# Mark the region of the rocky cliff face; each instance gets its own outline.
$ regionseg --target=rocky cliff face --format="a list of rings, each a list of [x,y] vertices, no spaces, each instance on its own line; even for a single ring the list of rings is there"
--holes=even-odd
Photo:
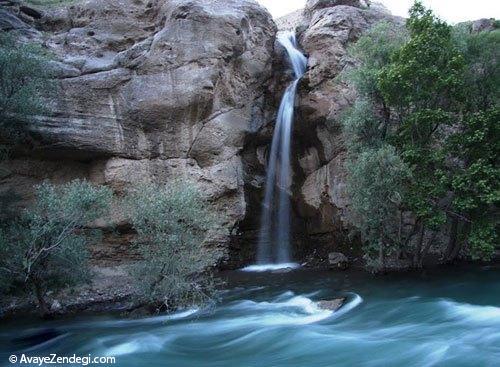
[[[143,181],[167,182],[177,177],[184,177],[197,183],[218,212],[226,231],[212,242],[226,266],[235,266],[254,258],[265,172],[265,164],[272,134],[276,107],[290,78],[282,49],[275,43],[276,27],[269,14],[252,0],[88,0],[65,7],[28,14],[13,2],[10,10],[0,12],[0,28],[7,30],[17,29],[23,37],[42,43],[56,56],[51,66],[59,84],[57,97],[49,100],[51,113],[37,118],[30,131],[33,142],[31,149],[21,151],[4,165],[10,173],[0,179],[0,193],[13,197],[11,209],[23,207],[32,198],[33,185],[46,178],[60,183],[74,178],[86,178],[94,182],[109,185],[119,194]],[[293,183],[295,258],[322,257],[328,252],[345,248],[353,242],[347,238],[349,204],[345,190],[345,156],[339,118],[355,97],[351,88],[336,77],[353,62],[347,55],[347,47],[372,25],[382,20],[401,23],[380,7],[356,0],[309,0],[305,9],[277,21],[280,28],[297,29],[300,44],[309,58],[308,70],[300,85],[293,139]],[[93,247],[94,262],[100,266],[120,264],[137,258],[129,246],[132,234],[117,206],[113,216],[98,224],[104,228],[118,227],[118,233],[106,233],[104,242]]]
[[[247,206],[244,190],[244,170],[240,153],[248,135],[260,129],[264,120],[265,95],[272,73],[272,59],[276,29],[270,15],[253,0],[86,0],[56,9],[43,9],[33,18],[14,1],[9,9],[2,9],[0,24],[4,30],[16,30],[31,41],[43,43],[56,58],[50,65],[58,82],[57,96],[50,100],[50,114],[39,116],[30,131],[34,147],[18,154],[4,165],[9,174],[0,179],[0,193],[13,196],[10,210],[22,208],[33,196],[33,185],[45,179],[61,182],[76,178],[85,178],[97,183],[109,185],[118,193],[143,181],[165,182],[177,177],[184,177],[197,183],[217,211],[226,232],[214,241],[224,257],[230,232],[245,215]],[[113,218],[106,218],[100,225],[106,229],[118,224],[122,231],[121,241],[107,235],[109,241],[94,249],[94,260],[98,263],[120,262],[134,257],[127,245],[130,236],[118,207]]]
[[[401,24],[403,19],[394,17],[382,6],[357,0],[309,0],[305,9],[302,24],[299,28],[301,44],[309,55],[309,70],[302,84],[298,109],[301,122],[297,124],[297,135],[305,137],[300,144],[299,162],[303,176],[303,182],[298,184],[300,212],[307,224],[307,233],[315,240],[318,252],[325,248],[325,252],[342,250],[355,255],[353,244],[357,241],[348,237],[349,227],[349,202],[346,191],[346,174],[345,165],[346,157],[340,119],[345,111],[354,101],[355,95],[353,89],[338,77],[341,72],[353,64],[347,53],[348,46],[356,41],[363,33],[377,23],[383,21]]]
[[[346,191],[346,173],[345,166],[346,156],[340,122],[341,115],[353,102],[356,96],[352,88],[338,77],[343,70],[354,63],[347,54],[348,46],[357,40],[362,33],[378,22],[385,21],[402,24],[403,19],[392,16],[382,5],[356,0],[309,0],[302,11],[295,12],[276,21],[280,30],[296,29],[300,44],[308,58],[308,69],[300,84],[296,108],[293,137],[293,154],[294,175],[293,183],[295,258],[315,264],[326,261],[328,253],[334,251],[344,251],[355,257],[357,253],[356,239],[349,238],[349,202]],[[239,227],[243,233],[233,243],[240,257],[247,257],[242,248],[248,249],[256,240],[258,224],[257,218],[260,208],[255,204],[261,201],[262,197],[257,185],[248,184],[246,191],[251,194],[249,214]],[[244,156],[247,167],[252,167],[246,172],[256,172],[255,168],[264,162],[268,145],[260,145],[259,141],[266,143],[266,139],[256,137],[246,148]],[[276,46],[275,62],[286,68],[280,48]],[[287,85],[286,75],[281,74],[282,78],[278,85]],[[263,136],[268,131],[262,128],[258,136]],[[275,87],[276,94],[281,95]]]

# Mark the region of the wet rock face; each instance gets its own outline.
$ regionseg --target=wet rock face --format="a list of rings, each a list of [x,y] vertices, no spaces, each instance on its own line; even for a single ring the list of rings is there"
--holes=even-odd
[[[18,18],[15,12],[9,12],[9,17],[0,14],[0,25],[32,30],[32,41],[45,43],[56,58],[50,65],[59,85],[57,95],[49,100],[51,113],[37,118],[31,129],[34,146],[28,157],[20,156],[6,164],[12,174],[0,180],[0,194],[14,192],[20,199],[11,206],[21,207],[32,198],[32,185],[46,178],[61,182],[78,177],[109,185],[120,193],[142,181],[167,182],[173,178],[184,177],[200,185],[203,192],[219,212],[222,224],[228,229],[226,235],[219,239],[221,246],[227,241],[230,230],[245,216],[247,203],[245,199],[243,165],[240,153],[249,135],[261,128],[264,111],[264,97],[271,74],[272,58],[276,29],[270,15],[253,0],[90,0],[59,9],[43,9],[41,19],[32,22],[39,30],[43,30],[46,38]]]

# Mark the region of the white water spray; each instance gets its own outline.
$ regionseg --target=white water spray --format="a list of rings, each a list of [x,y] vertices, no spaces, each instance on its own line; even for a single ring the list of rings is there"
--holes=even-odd
[[[285,48],[295,74],[295,80],[287,87],[280,104],[269,157],[267,172],[259,238],[257,257],[258,264],[290,264],[290,199],[291,177],[290,151],[295,99],[298,82],[305,72],[307,64],[307,59],[298,49],[296,38],[294,32],[288,32],[278,35],[278,41]]]

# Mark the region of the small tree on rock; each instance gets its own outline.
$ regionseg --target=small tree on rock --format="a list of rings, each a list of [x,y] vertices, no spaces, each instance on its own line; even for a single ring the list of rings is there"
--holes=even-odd
[[[0,276],[3,292],[8,293],[24,292],[35,296],[43,314],[47,314],[49,310],[45,297],[48,291],[56,290],[69,285],[74,285],[86,280],[88,273],[87,260],[88,256],[87,249],[90,234],[85,229],[89,223],[104,215],[108,209],[112,198],[112,193],[110,188],[95,186],[85,181],[76,180],[69,183],[58,186],[46,182],[37,187],[35,203],[23,213],[18,220],[10,223],[0,231]]]
[[[209,298],[210,286],[209,279],[201,274],[207,267],[213,265],[213,256],[205,249],[203,244],[208,231],[214,226],[214,218],[200,192],[192,184],[178,181],[164,185],[146,184],[131,192],[128,202],[133,225],[138,234],[137,244],[144,260],[135,267],[135,272],[141,297],[148,302],[155,303],[159,301],[166,307],[184,306],[205,301]]]

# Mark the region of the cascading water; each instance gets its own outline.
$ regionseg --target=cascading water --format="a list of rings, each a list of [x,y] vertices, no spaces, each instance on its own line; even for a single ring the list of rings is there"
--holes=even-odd
[[[278,35],[278,41],[285,48],[294,71],[295,77],[294,81],[287,87],[280,104],[269,156],[265,188],[265,195],[262,212],[257,257],[258,267],[267,264],[277,264],[286,265],[290,262],[290,199],[291,177],[290,150],[295,98],[298,82],[305,72],[307,64],[307,59],[298,49],[296,38],[294,32],[285,32]],[[280,267],[279,265],[273,267]]]

